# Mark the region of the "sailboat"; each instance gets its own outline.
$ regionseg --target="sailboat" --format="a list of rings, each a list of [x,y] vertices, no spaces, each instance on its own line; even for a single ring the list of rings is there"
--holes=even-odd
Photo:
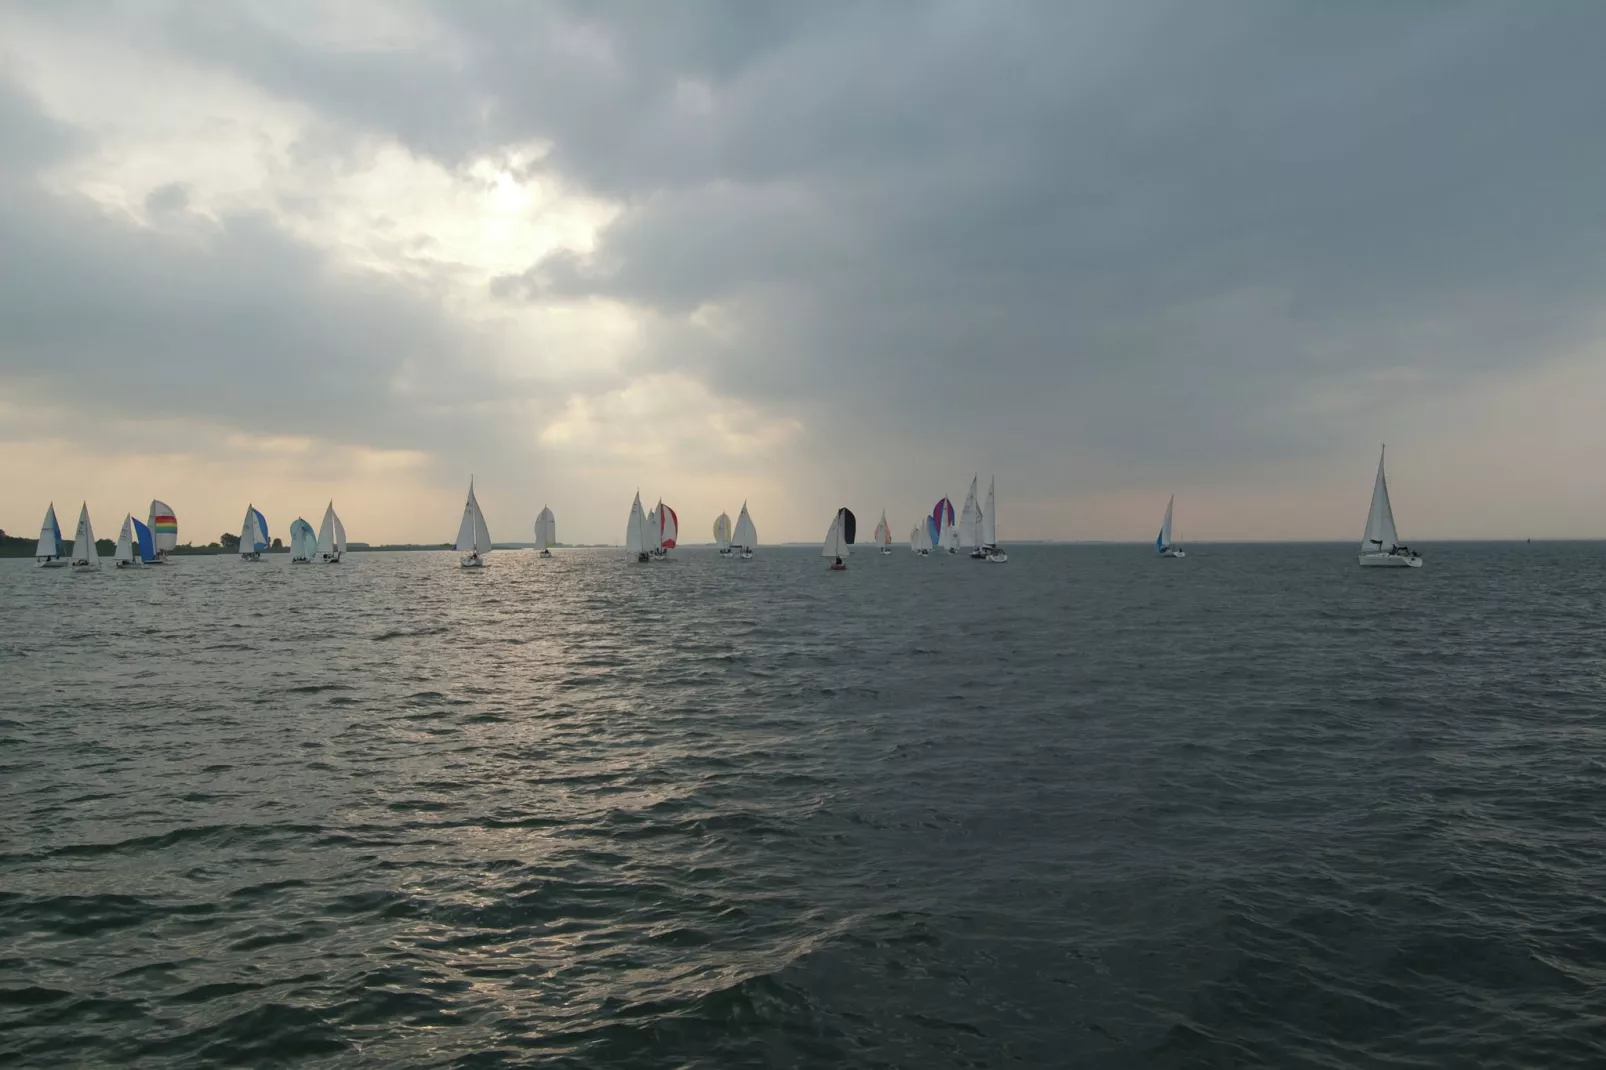
[[[957,553],[957,532],[953,531],[955,519],[953,506],[951,500],[944,496],[935,506],[932,513],[934,537],[933,549],[947,548],[950,553]]]
[[[846,569],[846,565],[843,559],[851,553],[850,548],[854,541],[856,528],[856,518],[850,510],[844,507],[839,509],[834,516],[825,538],[822,548],[822,556],[833,559],[830,570],[837,571]]]
[[[1161,528],[1155,543],[1156,551],[1160,556],[1167,557],[1182,558],[1186,556],[1185,552],[1175,547],[1172,541],[1172,530],[1174,499],[1174,494],[1168,501]]]
[[[996,514],[995,477],[990,477],[989,487],[981,522],[981,545],[986,555],[986,560],[993,563],[1007,563],[1009,554],[997,545]]]
[[[71,555],[71,566],[75,568],[86,567],[99,567],[100,561],[86,502],[81,509]]]
[[[635,555],[637,563],[645,563],[651,561],[651,553],[657,548],[655,538],[649,534],[650,527],[648,518],[643,511],[638,490],[632,505],[627,527],[626,548]]]
[[[131,514],[126,514],[114,552],[113,558],[115,567],[120,569],[140,566],[142,563],[136,554],[136,550],[133,531],[133,519]]]
[[[552,558],[550,548],[556,544],[555,529],[555,516],[549,507],[543,506],[542,510],[538,515],[535,525],[536,543],[540,549],[539,556],[543,558]]]
[[[460,564],[461,568],[478,568],[486,566],[485,556],[492,550],[491,540],[486,523],[475,495],[472,475],[455,549],[461,554]]]
[[[714,539],[720,555],[728,559],[732,556],[731,540],[732,532],[732,526],[728,514],[722,512],[714,523],[713,530]]]
[[[159,500],[153,500],[150,505],[147,524],[153,535],[154,560],[147,563],[160,564],[168,564],[168,554],[177,546],[178,529],[176,515],[170,506]]]
[[[910,548],[913,553],[920,555],[927,555],[929,551],[926,543],[925,534],[918,525],[911,530],[910,543]]]
[[[269,549],[268,525],[263,514],[250,504],[243,520],[238,549],[243,561],[257,562],[261,560],[261,554]]]
[[[1381,451],[1375,480],[1373,494],[1359,555],[1359,564],[1364,567],[1421,567],[1423,562],[1419,553],[1399,543],[1385,476],[1383,451]]]
[[[333,508],[332,499],[328,505],[313,549],[319,561],[326,563],[339,563],[346,549],[346,536],[343,524]],[[487,550],[489,547],[489,540],[487,536]]]
[[[982,513],[977,496],[978,477],[973,475],[964,503],[958,527],[958,544],[961,549],[969,549],[971,558],[984,559],[986,555],[982,548]]]
[[[881,555],[888,555],[892,554],[892,535],[886,517],[884,509],[874,533],[874,541],[881,546]]]
[[[67,549],[63,541],[52,502],[48,507],[42,522],[38,544],[36,550],[36,560],[41,567],[54,568],[67,566]]]
[[[747,504],[744,500],[735,528],[732,538],[733,546],[741,549],[740,556],[744,559],[751,559],[758,542],[755,526],[749,515]]]
[[[678,516],[672,508],[666,505],[660,500],[649,517],[650,525],[649,538],[657,541],[654,556],[656,560],[668,560],[668,551],[676,547],[678,532]]]
[[[303,518],[298,518],[290,524],[289,535],[290,560],[292,564],[310,564],[317,549],[317,537],[310,524]]]

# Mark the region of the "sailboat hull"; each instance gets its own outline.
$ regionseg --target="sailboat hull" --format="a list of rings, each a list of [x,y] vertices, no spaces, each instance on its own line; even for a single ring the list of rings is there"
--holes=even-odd
[[[465,557],[460,560],[460,567],[466,569],[484,568],[486,563],[484,558],[476,557]]]
[[[65,559],[55,559],[53,560],[45,560],[39,562],[39,567],[48,568],[59,568],[66,567],[68,563]]]
[[[1359,554],[1359,563],[1361,567],[1386,568],[1422,568],[1423,560],[1419,557],[1409,557],[1396,554],[1372,554]]]

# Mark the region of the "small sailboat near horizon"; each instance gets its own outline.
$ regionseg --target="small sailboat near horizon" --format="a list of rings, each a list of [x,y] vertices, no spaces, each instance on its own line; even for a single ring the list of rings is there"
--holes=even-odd
[[[893,540],[884,509],[874,533],[874,540],[881,547],[880,552],[883,556],[892,554],[892,544]]]
[[[634,555],[637,563],[647,563],[651,561],[651,554],[656,548],[655,542],[649,533],[650,526],[649,519],[643,510],[638,489],[633,501],[627,525],[626,547]]]
[[[856,532],[856,519],[852,511],[844,507],[836,512],[828,530],[822,548],[822,556],[833,559],[833,563],[828,568],[833,571],[839,571],[847,569],[843,558],[850,555]]]
[[[989,488],[981,519],[981,545],[987,561],[994,563],[1008,563],[1008,553],[998,546],[996,526],[996,498],[995,491],[996,477],[990,477]]]
[[[1156,540],[1155,545],[1157,554],[1163,557],[1182,558],[1186,556],[1185,552],[1175,547],[1172,540],[1172,534],[1174,495],[1172,495],[1165,510],[1162,526]]]
[[[52,502],[43,518],[36,553],[36,561],[41,567],[52,568],[66,567],[68,563],[68,549],[63,541],[59,525]]]
[[[678,514],[660,500],[649,516],[649,541],[656,543],[652,554],[654,560],[668,561],[668,550],[676,548],[678,535]]]
[[[551,509],[544,505],[535,522],[535,530],[536,542],[539,549],[538,557],[551,559],[551,547],[556,545],[555,522],[555,516]]]
[[[289,532],[290,564],[310,564],[316,551],[317,537],[309,522],[299,516],[290,526]]]
[[[954,529],[955,523],[955,513],[951,500],[944,496],[933,509],[931,518],[933,523],[933,550],[947,549],[949,553],[957,554],[957,533]]]
[[[148,515],[147,525],[152,533],[153,539],[154,559],[146,563],[152,564],[169,564],[169,553],[177,546],[178,527],[176,515],[172,507],[161,501],[152,499]]]
[[[959,548],[969,550],[971,559],[985,559],[986,553],[982,548],[982,511],[977,495],[978,475],[974,475],[967,492],[959,521],[957,538]]]
[[[140,567],[145,562],[140,554],[134,525],[138,523],[129,512],[125,517],[113,555],[114,566],[119,569]],[[144,542],[149,545],[149,531],[146,529]]]
[[[70,559],[72,568],[97,567],[101,565],[86,502],[81,508]]]
[[[728,560],[732,555],[732,528],[731,521],[727,513],[722,512],[715,520],[713,528],[714,539],[719,554]]]
[[[1385,475],[1384,460],[1386,446],[1381,449],[1372,498],[1358,560],[1362,567],[1420,568],[1423,563],[1420,553],[1399,542]]]
[[[485,556],[492,550],[491,540],[486,523],[475,494],[472,475],[455,549],[460,555],[460,568],[481,568],[486,566]]]
[[[242,561],[260,562],[262,553],[269,549],[270,543],[267,523],[263,514],[252,505],[248,505],[239,538],[238,551]]]
[[[748,512],[748,504],[744,500],[732,537],[733,548],[740,548],[740,558],[747,560],[752,558],[758,542],[755,526]]]
[[[326,512],[321,523],[314,549],[318,561],[327,564],[339,563],[346,549],[346,535],[343,524],[335,511],[331,500],[326,508]]]
[[[910,543],[910,548],[912,552],[920,556],[929,556],[929,541],[924,530],[918,525],[911,530]]]

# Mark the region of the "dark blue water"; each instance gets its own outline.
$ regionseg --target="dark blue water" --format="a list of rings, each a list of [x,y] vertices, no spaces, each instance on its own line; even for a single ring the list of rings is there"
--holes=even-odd
[[[354,555],[338,568],[193,557],[141,574],[70,575],[0,562],[0,1065],[578,1066],[1599,1067],[1606,1064],[1606,663],[1602,641],[1606,545],[1446,545],[1417,573],[1360,570],[1347,546],[1195,547],[1185,561],[1158,561],[1139,547],[1017,548],[1010,564],[860,555],[839,575],[810,550],[769,550],[745,564],[690,550],[669,565],[633,566],[617,552],[501,553],[478,575],[435,553]]]

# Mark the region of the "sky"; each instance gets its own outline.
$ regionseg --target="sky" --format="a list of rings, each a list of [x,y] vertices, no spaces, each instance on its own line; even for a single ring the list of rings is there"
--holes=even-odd
[[[1000,539],[1150,539],[1173,492],[1178,540],[1360,538],[1380,443],[1387,442],[1394,511],[1405,539],[1606,536],[1606,138],[1599,136],[1606,6],[1571,4],[1134,0],[917,2],[409,0],[0,0],[0,528],[31,535],[47,502],[69,517],[85,499],[103,532],[159,496],[178,511],[182,540],[213,541],[255,502],[277,533],[334,499],[353,541],[450,541],[471,474],[495,539],[530,540],[536,512],[550,504],[564,542],[622,542],[632,495],[671,502],[693,539],[748,501],[762,541],[819,539],[840,504],[906,532],[936,499],[997,475]]]

